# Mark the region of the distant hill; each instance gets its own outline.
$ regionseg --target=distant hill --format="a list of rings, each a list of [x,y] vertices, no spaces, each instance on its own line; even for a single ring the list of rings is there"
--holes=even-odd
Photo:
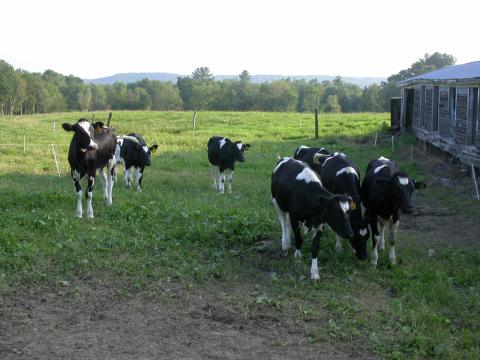
[[[116,82],[132,83],[144,79],[176,82],[178,76],[188,76],[172,73],[152,72],[150,73],[119,73],[111,76],[94,79],[83,79],[86,83],[99,84],[113,84]],[[321,75],[252,75],[252,83],[260,83],[274,81],[289,78],[293,80],[297,80],[304,79],[308,81],[316,79],[320,82],[326,80],[333,80],[337,76]],[[362,87],[370,85],[374,83],[379,83],[382,81],[386,81],[386,78],[374,77],[342,77],[343,82],[351,83]],[[221,81],[225,79],[238,79],[238,75],[215,75],[215,80]]]

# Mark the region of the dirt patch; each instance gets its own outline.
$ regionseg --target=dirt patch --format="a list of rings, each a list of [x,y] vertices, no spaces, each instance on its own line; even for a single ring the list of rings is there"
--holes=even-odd
[[[78,296],[66,297],[54,292],[46,292],[32,296],[12,296],[3,300],[0,309],[0,358],[5,359],[226,359],[290,359],[294,358],[309,359],[338,359],[367,358],[356,353],[354,349],[339,349],[330,344],[312,344],[307,341],[307,333],[313,324],[300,320],[296,320],[277,311],[259,306],[253,309],[224,300],[233,295],[212,289],[204,290],[172,289],[163,285],[155,292],[125,296],[119,288],[87,284]]]

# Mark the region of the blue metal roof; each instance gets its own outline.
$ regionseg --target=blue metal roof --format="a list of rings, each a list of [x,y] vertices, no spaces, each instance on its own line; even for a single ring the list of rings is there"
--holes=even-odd
[[[452,66],[442,68],[428,73],[422,74],[412,78],[398,82],[398,84],[401,84],[413,81],[430,80],[435,80],[439,81],[446,80],[464,80],[469,79],[480,78],[480,61],[473,62]]]

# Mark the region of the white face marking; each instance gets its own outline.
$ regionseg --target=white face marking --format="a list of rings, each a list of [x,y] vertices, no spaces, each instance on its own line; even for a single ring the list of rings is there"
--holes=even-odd
[[[309,168],[305,167],[296,177],[296,180],[302,181],[302,180],[306,183],[312,182],[316,182],[320,184],[321,184],[321,182],[317,175],[316,175],[314,171],[313,171]]]
[[[378,158],[378,160],[385,161],[391,161],[387,158],[382,156]]]
[[[148,146],[144,146],[142,147],[146,154],[147,152],[148,154]]]
[[[236,143],[236,147],[237,146],[239,150],[241,150],[243,145],[242,143]]]
[[[365,227],[364,229],[360,229],[359,232],[361,236],[365,236],[367,234],[367,230]]]
[[[274,169],[273,172],[274,173],[285,163],[291,158],[285,157],[279,162],[278,163]]]
[[[342,169],[338,171],[337,170],[336,176],[338,176],[344,173],[350,174],[354,174],[358,179],[359,177],[357,173],[353,167],[346,167]]]
[[[90,137],[90,123],[87,121],[81,121],[83,122],[79,122],[78,124]]]
[[[406,177],[400,177],[398,178],[401,185],[408,185],[409,183],[409,179]]]
[[[382,165],[377,167],[374,169],[374,174],[376,174],[383,168],[388,166],[386,165]]]
[[[346,202],[340,201],[340,205],[344,213],[345,213],[349,210],[349,206],[348,202]]]
[[[219,145],[220,149],[224,146],[226,142],[226,138],[224,138],[219,141]]]

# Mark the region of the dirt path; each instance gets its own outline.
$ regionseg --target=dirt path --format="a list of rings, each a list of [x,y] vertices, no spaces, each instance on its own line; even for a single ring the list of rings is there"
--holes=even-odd
[[[3,301],[0,311],[0,359],[248,359],[349,359],[367,358],[349,350],[342,350],[329,344],[309,344],[306,334],[311,324],[303,321],[297,321],[267,309],[251,310],[224,302],[225,295],[215,291],[160,289],[155,295],[141,294],[126,296],[105,286],[97,287],[89,285],[85,294],[79,297],[63,297],[54,293],[45,293],[36,297],[18,298],[12,297]]]

